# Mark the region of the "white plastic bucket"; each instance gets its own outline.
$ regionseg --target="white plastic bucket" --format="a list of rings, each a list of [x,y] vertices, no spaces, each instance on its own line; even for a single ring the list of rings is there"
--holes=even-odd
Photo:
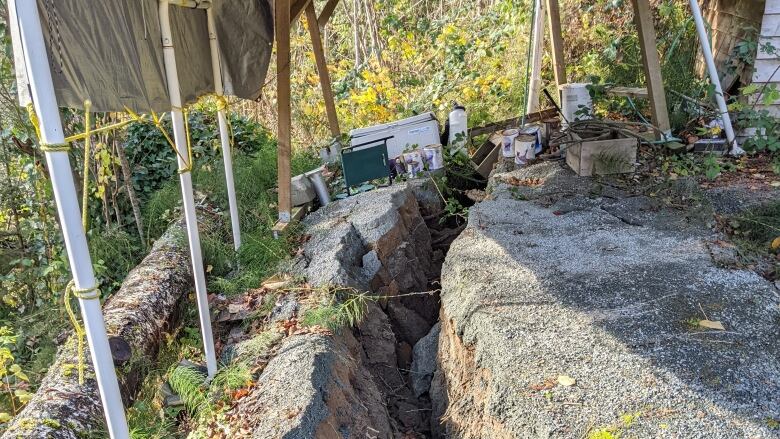
[[[518,167],[525,166],[529,159],[529,154],[533,157],[535,157],[535,152],[536,136],[534,135],[521,134],[514,139],[514,155],[515,165]]]
[[[433,144],[427,146],[423,148],[423,155],[424,161],[427,166],[428,170],[436,170],[440,169],[444,167],[444,163],[442,149],[442,144]]]
[[[507,129],[502,132],[502,153],[503,157],[508,158],[514,157],[514,153],[513,146],[515,138],[519,135],[519,129]]]
[[[405,162],[409,177],[415,177],[424,171],[424,164],[421,152],[418,150],[414,150],[409,152],[403,153],[404,162]]]
[[[566,126],[567,122],[573,122],[577,120],[583,120],[591,118],[583,114],[585,109],[588,114],[592,113],[592,99],[589,92],[588,87],[591,83],[569,83],[560,86],[561,96],[561,108],[564,118],[563,125]]]

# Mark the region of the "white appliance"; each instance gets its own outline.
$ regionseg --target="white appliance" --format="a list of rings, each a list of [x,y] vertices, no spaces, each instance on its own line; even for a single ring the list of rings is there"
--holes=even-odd
[[[429,145],[440,143],[439,123],[432,111],[408,118],[388,123],[358,129],[350,130],[351,146],[361,145],[375,140],[393,136],[387,143],[389,159],[399,157],[405,149],[422,148]]]

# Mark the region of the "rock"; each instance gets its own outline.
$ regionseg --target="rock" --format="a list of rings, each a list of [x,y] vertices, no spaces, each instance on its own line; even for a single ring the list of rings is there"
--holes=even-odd
[[[413,358],[409,377],[415,396],[419,397],[428,392],[430,388],[432,378],[436,369],[436,365],[438,349],[438,342],[441,323],[438,323],[433,326],[428,334],[415,344],[413,351]]]
[[[438,368],[430,389],[435,423],[446,406],[443,429],[433,433],[435,437],[584,437],[599,431],[619,431],[625,437],[778,437],[765,420],[780,419],[780,348],[776,342],[780,326],[780,299],[773,285],[753,272],[715,267],[704,243],[714,235],[702,222],[689,222],[681,212],[670,209],[635,211],[628,222],[627,208],[614,209],[618,216],[602,208],[607,203],[630,203],[642,200],[604,200],[566,202],[578,208],[556,215],[555,203],[589,196],[593,182],[555,164],[539,164],[511,172],[516,178],[542,177],[542,186],[511,189],[493,177],[489,199],[471,208],[468,228],[453,242],[443,267]],[[686,322],[705,319],[722,322],[727,331],[708,330]],[[568,387],[557,384],[554,378],[561,375],[572,377],[577,383]]]
[[[399,369],[408,370],[410,369],[413,355],[413,350],[412,346],[405,342],[401,342],[397,344],[396,349],[397,365]]]
[[[273,322],[289,320],[297,315],[299,308],[299,304],[294,294],[285,294],[278,298],[269,318]]]
[[[225,428],[236,430],[226,432],[228,437],[244,437],[238,430],[242,428],[252,432],[251,437],[261,439],[276,437],[295,439],[305,439],[319,437],[332,437],[336,431],[339,437],[373,437],[389,439],[394,437],[381,394],[377,389],[367,371],[361,367],[360,358],[354,354],[346,347],[353,343],[339,338],[312,334],[288,337],[284,340],[277,355],[272,358],[258,379],[254,390],[239,400],[231,410],[226,413]]]
[[[312,201],[313,201],[316,195],[313,185],[309,179],[303,174],[291,178],[291,197],[293,206],[300,206]]]
[[[413,346],[429,332],[431,325],[414,311],[405,307],[399,300],[391,299],[387,305],[387,311],[394,328],[400,339]]]

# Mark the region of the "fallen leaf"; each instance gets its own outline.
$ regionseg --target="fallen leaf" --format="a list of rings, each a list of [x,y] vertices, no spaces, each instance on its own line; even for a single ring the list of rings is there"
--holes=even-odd
[[[711,329],[720,330],[725,330],[725,328],[721,322],[719,321],[714,321],[708,320],[704,319],[706,320],[700,320],[698,323],[699,326]]]
[[[775,187],[780,187],[780,181],[774,181],[770,183],[770,186]]]
[[[240,312],[243,308],[240,304],[229,304],[228,307],[228,312],[231,314],[235,314]]]
[[[270,290],[274,290],[282,288],[288,285],[292,281],[288,278],[285,278],[277,274],[276,274],[263,281],[261,285],[262,287]]]
[[[773,240],[771,244],[771,248],[774,250],[780,249],[780,235]]]
[[[207,265],[206,269],[206,273],[211,273],[213,269],[213,266],[211,265]]]
[[[576,384],[576,380],[573,378],[569,376],[565,375],[559,375],[558,378],[558,382],[560,385],[568,387],[573,386]]]

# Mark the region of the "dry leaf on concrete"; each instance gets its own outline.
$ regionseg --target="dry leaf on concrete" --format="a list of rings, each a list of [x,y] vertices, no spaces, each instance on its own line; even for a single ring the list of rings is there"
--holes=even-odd
[[[569,387],[575,385],[577,381],[573,378],[569,376],[565,375],[559,375],[558,378],[558,383],[563,386]]]
[[[725,328],[721,322],[719,321],[704,320],[700,320],[698,323],[699,326],[711,329],[720,330],[725,330]]]

